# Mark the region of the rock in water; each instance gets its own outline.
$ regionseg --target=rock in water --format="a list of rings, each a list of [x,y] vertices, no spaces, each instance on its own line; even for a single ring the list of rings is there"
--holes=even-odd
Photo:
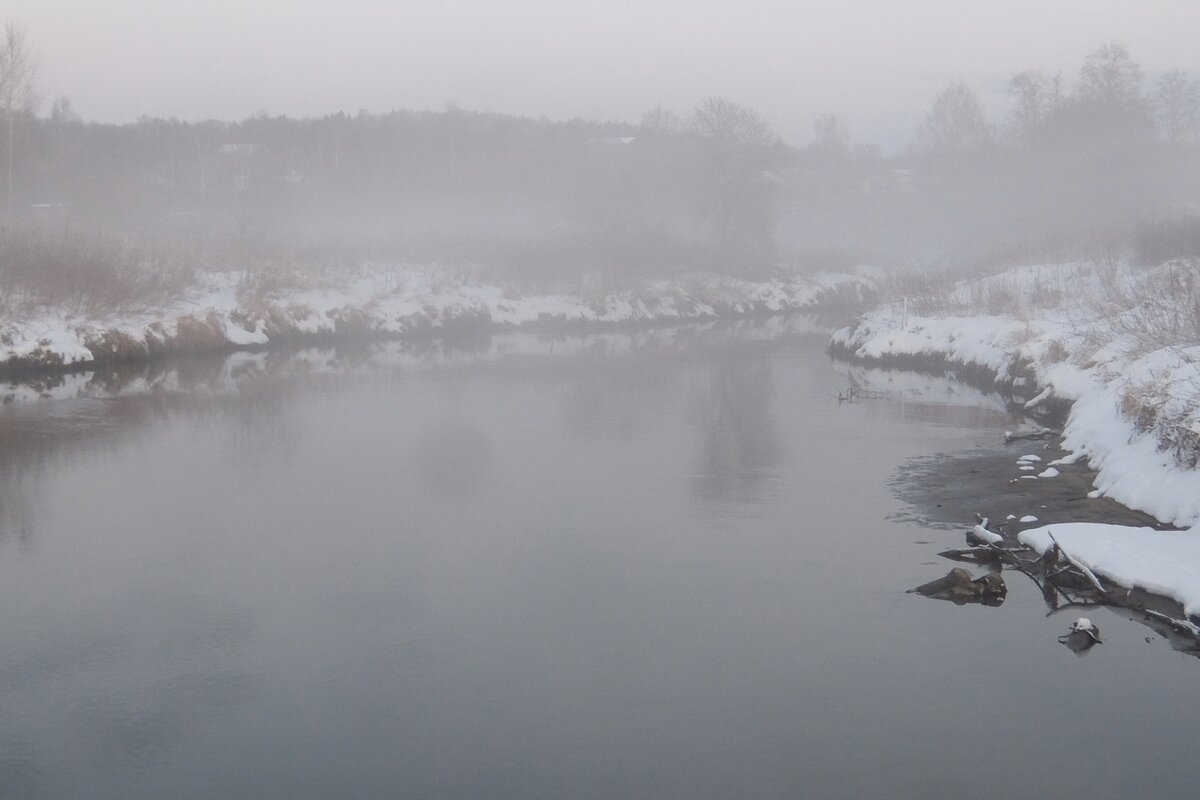
[[[1101,643],[1098,627],[1087,618],[1081,617],[1071,624],[1068,634],[1059,637],[1059,641],[1078,655],[1083,655],[1095,645]]]
[[[971,602],[979,602],[991,605],[999,605],[1008,592],[1003,577],[998,573],[989,573],[979,578],[973,579],[965,569],[955,567],[943,577],[917,587],[908,591],[930,597],[949,600],[959,604]]]
[[[954,588],[972,583],[971,575],[965,569],[956,567],[950,570],[947,575],[935,580],[919,586],[908,591],[926,596],[934,596],[948,591]]]

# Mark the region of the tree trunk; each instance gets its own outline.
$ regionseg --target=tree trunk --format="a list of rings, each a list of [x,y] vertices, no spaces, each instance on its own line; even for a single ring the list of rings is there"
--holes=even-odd
[[[12,109],[8,109],[7,115],[8,119],[7,165],[7,217],[11,221],[13,214],[13,173],[14,135],[14,115]]]

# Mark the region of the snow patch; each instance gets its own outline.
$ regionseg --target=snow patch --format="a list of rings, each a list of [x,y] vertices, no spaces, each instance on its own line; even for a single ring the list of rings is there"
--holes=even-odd
[[[1160,531],[1146,527],[1134,527],[1097,523],[1063,523],[1026,530],[1018,534],[1018,541],[1043,554],[1052,544],[1051,535],[1063,549],[1098,575],[1105,577],[1122,586],[1142,589],[1178,600],[1189,616],[1200,610],[1200,535],[1191,531]]]

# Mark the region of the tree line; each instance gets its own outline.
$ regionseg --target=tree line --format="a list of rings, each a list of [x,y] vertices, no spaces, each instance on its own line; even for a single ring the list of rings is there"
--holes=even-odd
[[[699,268],[762,276],[782,266],[844,266],[852,262],[923,263],[1054,256],[1082,248],[1114,248],[1153,238],[1161,226],[1195,215],[1200,174],[1200,83],[1176,69],[1149,83],[1124,46],[1106,43],[1087,56],[1074,82],[1036,71],[1017,72],[1008,83],[1009,108],[1001,118],[990,120],[973,90],[961,81],[947,84],[920,117],[912,146],[888,157],[869,144],[854,144],[846,124],[834,114],[818,118],[809,144],[786,145],[756,111],[725,98],[711,96],[683,115],[656,107],[636,122],[558,121],[462,110],[340,113],[305,119],[260,114],[245,120],[193,122],[147,117],[122,126],[85,121],[60,97],[39,117],[36,99],[36,63],[23,30],[9,22],[0,50],[0,98],[8,222],[84,227],[205,247],[229,261],[264,258],[344,260],[382,259],[481,265],[542,278],[581,273],[635,275]],[[1169,241],[1187,243],[1196,238],[1175,233]]]

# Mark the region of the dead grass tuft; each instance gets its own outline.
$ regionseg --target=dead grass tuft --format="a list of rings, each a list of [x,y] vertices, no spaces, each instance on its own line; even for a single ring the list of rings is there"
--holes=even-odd
[[[181,296],[194,282],[196,265],[180,251],[145,243],[134,243],[125,238],[63,227],[53,227],[34,224],[0,226],[0,305],[12,308],[55,306],[94,315],[160,304]]]

